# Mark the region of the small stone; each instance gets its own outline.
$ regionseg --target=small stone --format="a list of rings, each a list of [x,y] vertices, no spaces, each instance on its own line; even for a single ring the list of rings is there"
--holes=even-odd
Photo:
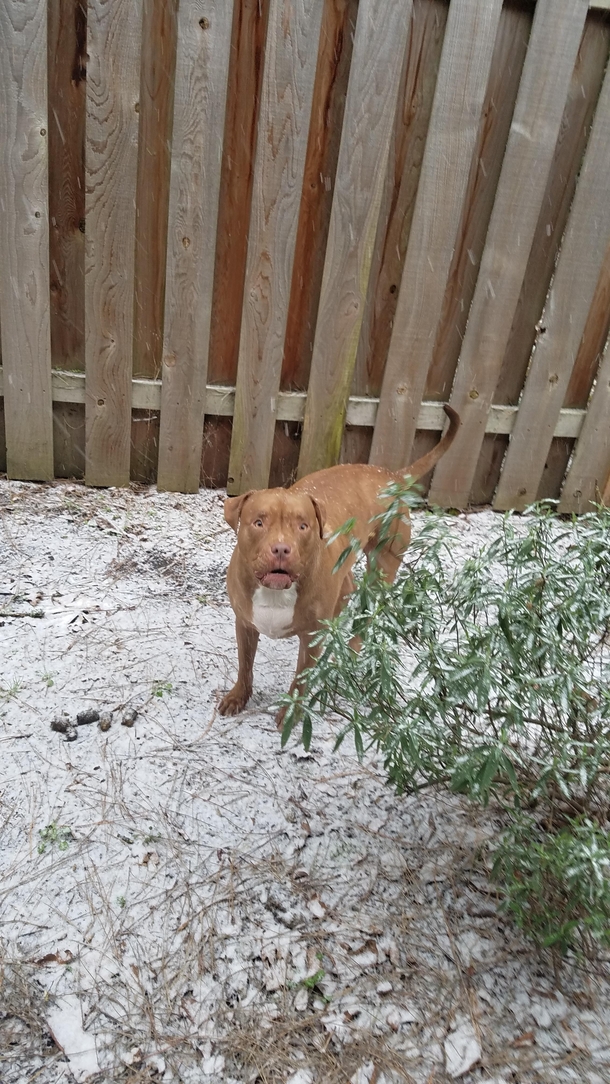
[[[383,995],[387,994],[391,992],[393,988],[392,983],[386,980],[381,982],[377,985],[376,990],[378,994]]]
[[[99,729],[104,732],[109,730],[111,726],[112,720],[112,712],[106,711],[101,713],[98,724]]]
[[[138,714],[137,709],[133,708],[128,708],[123,714],[121,721],[121,725],[127,727],[133,727]]]
[[[88,725],[98,721],[100,717],[100,713],[95,709],[87,709],[78,713],[76,717],[76,722],[77,726],[84,725]]]
[[[50,727],[52,731],[65,734],[71,726],[70,718],[66,713],[62,713],[59,715],[54,717],[51,722]]]
[[[76,741],[78,736],[77,731],[75,727],[70,725],[65,732],[65,740],[69,742]]]
[[[301,987],[295,995],[294,1003],[294,1007],[297,1012],[301,1012],[306,1010],[308,1006],[308,999],[309,997],[307,988]]]

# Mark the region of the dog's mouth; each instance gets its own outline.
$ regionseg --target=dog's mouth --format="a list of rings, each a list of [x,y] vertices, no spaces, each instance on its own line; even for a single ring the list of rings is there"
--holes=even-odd
[[[289,589],[296,578],[286,570],[281,568],[276,568],[263,573],[257,574],[257,577],[262,586],[277,590],[284,590]]]

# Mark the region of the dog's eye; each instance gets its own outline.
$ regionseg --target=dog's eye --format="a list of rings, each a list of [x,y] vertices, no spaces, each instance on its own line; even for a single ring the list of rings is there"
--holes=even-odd
[[[263,526],[263,521],[259,518],[253,522],[253,526],[260,528],[264,527]]]
[[[300,524],[300,528],[298,528],[302,531],[305,531],[309,529],[309,525],[305,522],[304,522]]]

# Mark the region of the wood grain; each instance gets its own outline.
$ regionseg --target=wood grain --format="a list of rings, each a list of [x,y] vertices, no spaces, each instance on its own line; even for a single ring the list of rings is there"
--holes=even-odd
[[[0,102],[0,249],[3,258],[0,273],[0,319],[4,385],[7,470],[10,477],[28,480],[45,480],[53,477],[53,453],[49,295],[48,139],[47,100],[47,33],[46,0],[5,0],[0,7]]]
[[[282,367],[281,387],[285,389],[306,389],[308,383],[333,199],[333,194],[356,24],[357,0],[325,0],[320,36],[320,44],[314,88],[299,219],[295,244],[295,252]]]
[[[413,0],[405,62],[398,98],[394,131],[390,151],[386,190],[382,203],[371,269],[370,280],[352,384],[353,394],[379,396],[398,299],[398,291],[412,222],[437,78],[449,6],[446,0]]]
[[[54,447],[54,474],[56,478],[83,478],[85,470],[85,405],[80,403],[54,402],[53,417]]]
[[[610,172],[610,75],[607,74],[602,88],[588,145],[543,319],[544,327],[539,333],[494,502],[496,508],[522,508],[536,499],[556,423],[566,392],[610,242],[610,203],[607,185]]]
[[[267,485],[274,437],[276,401],[279,388],[295,246],[323,4],[321,0],[271,0],[256,159],[240,343],[236,399],[228,488],[233,493]]]
[[[143,12],[139,107],[138,168],[137,170],[134,285],[135,293],[133,351],[133,377],[157,378],[161,375],[171,147],[174,91],[178,0],[143,0]]]
[[[138,163],[136,190],[136,214],[134,295],[133,373],[136,378],[157,378],[161,375],[162,355],[171,147],[173,112],[178,0],[143,0],[142,56],[140,77]],[[160,417],[159,411],[142,414],[132,411],[130,476],[135,482],[156,482]]]
[[[589,14],[573,73],[556,149],[522,288],[493,400],[497,404],[515,404],[519,400],[536,335],[536,329],[541,317],[575,189],[607,61],[610,44],[610,23],[602,15]],[[471,493],[472,503],[490,503],[496,489],[507,444],[506,438],[485,435]],[[596,315],[591,314],[589,331],[585,330],[575,370],[597,368],[607,332],[600,325],[606,312],[610,320],[610,308],[600,296]],[[557,498],[572,444],[568,438],[555,451],[553,465],[548,464],[548,494]],[[566,406],[586,406],[590,382],[584,396],[566,397]],[[563,470],[559,464],[563,456]]]
[[[209,355],[208,378],[210,383],[235,384],[237,370],[241,319],[255,159],[269,4],[269,0],[235,0],[227,94],[217,233]],[[218,437],[225,442],[224,427]]]
[[[396,5],[393,0],[361,0],[359,8],[324,269],[298,469],[299,477],[338,462],[346,409],[352,380],[376,234],[410,18],[410,4]]]
[[[50,308],[52,365],[57,368],[83,370],[85,365],[84,293],[85,235],[85,127],[86,105],[86,6],[79,0],[57,0],[48,5],[48,26],[49,160],[50,272]]]
[[[453,0],[450,6],[432,112],[391,340],[382,387],[380,404],[371,451],[371,461],[397,469],[408,463],[416,427],[417,416],[430,363],[448,277],[462,213],[473,153],[477,138],[501,8],[500,0]]]
[[[379,395],[391,336],[408,239],[411,226],[437,77],[449,5],[447,0],[413,0],[405,61],[399,88],[394,130],[391,141],[385,189],[383,194],[352,384],[353,394]],[[351,427],[344,430],[340,458],[342,462],[368,462],[373,435],[372,431]]]
[[[441,505],[463,507],[468,503],[485,430],[485,423],[502,364],[522,286],[554,154],[587,11],[586,0],[538,0],[516,106],[451,398],[451,402],[463,421],[449,456],[440,461],[431,484],[430,501]]]
[[[201,465],[219,193],[232,22],[232,4],[215,5],[214,0],[197,0],[179,9],[168,238],[159,459],[157,482],[158,489],[197,492]]]
[[[425,385],[424,398],[446,401],[450,394],[471,307],[511,125],[532,23],[532,9],[529,3],[515,2],[503,5],[498,28],[476,146],[474,151],[461,222],[459,227],[432,358]]]
[[[208,383],[234,384],[236,379],[254,168],[269,0],[235,0],[225,121],[209,350]],[[204,441],[200,476],[201,484],[226,486],[230,451],[230,428],[224,418],[207,415],[204,422]],[[218,443],[218,454],[213,448]]]
[[[559,507],[559,512],[581,512],[590,510],[590,503],[599,501],[610,478],[610,342],[602,358],[593,395],[589,404],[586,417],[562,491]]]
[[[86,147],[86,226],[85,301],[86,331],[85,349],[87,388],[86,411],[86,483],[95,486],[127,485],[129,481],[131,421],[131,389],[133,333],[135,207],[137,158],[139,75],[143,0],[89,0]]]

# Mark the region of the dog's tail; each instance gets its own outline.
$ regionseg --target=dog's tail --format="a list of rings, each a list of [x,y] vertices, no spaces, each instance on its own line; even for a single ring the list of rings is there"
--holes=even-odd
[[[410,466],[405,472],[415,481],[426,475],[437,463],[447,451],[453,442],[461,423],[460,415],[450,405],[444,405],[443,409],[449,419],[449,426],[446,432],[439,442],[433,449]]]

